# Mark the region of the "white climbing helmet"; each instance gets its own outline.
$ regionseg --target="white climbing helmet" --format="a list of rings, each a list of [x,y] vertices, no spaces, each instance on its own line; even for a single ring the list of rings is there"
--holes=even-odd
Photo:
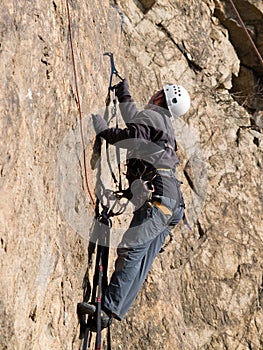
[[[190,106],[190,97],[186,89],[183,87],[179,85],[173,84],[168,84],[163,87],[165,95],[168,108],[173,117],[179,117],[186,113],[189,110]]]

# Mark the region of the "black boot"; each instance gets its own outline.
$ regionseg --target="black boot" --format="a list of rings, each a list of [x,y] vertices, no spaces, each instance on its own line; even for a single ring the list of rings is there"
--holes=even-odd
[[[109,327],[112,323],[112,316],[107,314],[105,311],[101,310],[101,330]],[[93,332],[97,332],[97,314],[95,314],[94,317],[91,322],[90,330]]]
[[[78,314],[82,314],[83,316],[83,314],[94,315],[94,314],[96,311],[96,306],[92,304],[90,304],[86,302],[80,302],[82,303],[78,303],[77,308],[77,310]]]

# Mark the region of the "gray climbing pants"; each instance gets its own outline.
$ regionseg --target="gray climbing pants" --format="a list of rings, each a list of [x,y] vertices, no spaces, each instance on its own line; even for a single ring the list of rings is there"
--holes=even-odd
[[[180,192],[177,200],[159,196],[156,200],[156,205],[150,206],[146,203],[140,208],[135,211],[130,225],[117,249],[118,256],[115,265],[115,270],[113,274],[109,285],[105,293],[104,307],[116,315],[116,318],[120,320],[123,318],[136,297],[148,273],[155,258],[159,252],[163,244],[166,237],[174,226],[182,219],[184,210],[182,198]]]

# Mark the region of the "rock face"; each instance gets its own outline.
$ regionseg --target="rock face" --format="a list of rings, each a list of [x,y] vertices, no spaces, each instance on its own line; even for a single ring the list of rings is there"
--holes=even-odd
[[[258,55],[248,37],[248,34],[258,50],[258,51],[262,56],[263,44],[262,2],[254,1],[235,1],[234,8],[229,1],[218,1],[216,4],[216,10],[215,12],[223,25],[228,29],[231,42],[236,50],[241,63],[241,65],[238,77],[234,78],[232,92],[235,98],[239,103],[244,105],[252,111],[262,110],[262,88],[263,66],[263,60],[258,58]],[[238,11],[241,19],[245,22],[247,29],[247,34],[245,34],[240,19],[239,19],[236,11]],[[244,33],[246,36],[246,40],[244,40]]]
[[[239,25],[223,1],[131,1],[69,1],[78,88],[83,118],[89,184],[93,192],[96,172],[88,166],[95,137],[90,117],[91,113],[100,112],[104,105],[109,77],[109,61],[102,53],[112,50],[119,71],[128,78],[131,91],[138,104],[144,104],[152,93],[167,82],[179,82],[189,90],[192,100],[191,111],[179,120],[174,121],[181,163],[177,175],[182,180],[191,232],[182,223],[174,230],[172,243],[158,256],[142,289],[123,322],[112,325],[112,349],[218,349],[258,350],[263,348],[262,221],[263,217],[262,164],[262,68]],[[80,349],[76,305],[82,298],[82,283],[88,265],[87,250],[93,215],[93,206],[85,185],[83,166],[83,146],[80,135],[79,117],[70,43],[66,1],[36,1],[23,3],[8,1],[1,4],[0,27],[1,132],[0,175],[1,196],[0,211],[1,233],[0,241],[1,285],[0,295],[1,325],[0,349]],[[262,2],[253,0],[235,1],[262,55]],[[254,104],[244,104],[242,100],[233,98],[233,91],[237,86],[247,95],[255,94]],[[115,233],[128,224],[130,211],[114,222]],[[244,88],[244,73],[251,87],[248,93]],[[110,266],[112,272],[115,251],[113,243]],[[105,166],[104,177],[108,180],[108,171]],[[253,91],[256,80],[258,89]]]

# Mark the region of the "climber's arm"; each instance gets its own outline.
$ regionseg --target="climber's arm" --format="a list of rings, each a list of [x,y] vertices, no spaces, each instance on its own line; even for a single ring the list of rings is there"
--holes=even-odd
[[[134,101],[129,91],[129,87],[127,82],[125,78],[123,81],[116,85],[116,95],[118,98],[120,111],[123,118],[126,124],[131,123],[134,117],[138,114],[138,110]]]
[[[118,128],[109,128],[105,120],[99,115],[93,115],[93,122],[95,131],[97,135],[103,138],[110,144],[114,144],[118,142],[124,141],[118,146],[124,148],[128,148],[133,146],[133,142],[139,139],[148,140],[150,139],[150,128],[146,125],[129,123],[126,128],[122,129]]]

